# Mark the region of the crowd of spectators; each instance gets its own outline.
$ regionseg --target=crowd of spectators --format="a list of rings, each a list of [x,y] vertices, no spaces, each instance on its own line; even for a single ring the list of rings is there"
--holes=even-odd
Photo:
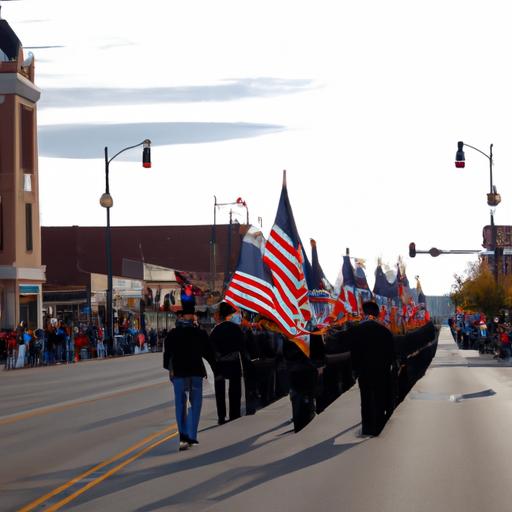
[[[105,339],[104,329],[93,324],[70,325],[56,319],[50,319],[44,329],[30,329],[21,324],[14,331],[5,331],[0,333],[0,359],[8,369],[53,365],[78,362],[85,359],[102,358],[148,352],[155,352],[162,349],[158,342],[158,338],[163,339],[166,334],[163,330],[158,336],[155,328],[141,331],[131,328],[126,329],[122,334],[117,334],[112,341]]]
[[[511,342],[512,338],[512,326],[506,317],[497,316],[489,321],[483,313],[459,313],[447,320],[453,337],[459,347],[464,350],[472,349],[477,350],[481,353],[486,353],[491,354],[500,361],[510,362],[512,358]]]

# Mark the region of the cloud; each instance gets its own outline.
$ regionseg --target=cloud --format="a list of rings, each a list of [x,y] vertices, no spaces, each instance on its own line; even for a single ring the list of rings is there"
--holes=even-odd
[[[127,42],[123,43],[109,43],[102,45],[98,46],[98,49],[103,50],[109,50],[115,48],[131,46],[134,46],[134,43],[130,42]]]
[[[26,24],[41,23],[51,21],[50,19],[28,19],[24,20],[20,20],[15,23],[17,24]]]
[[[222,141],[234,139],[254,137],[285,130],[284,126],[265,124],[246,123],[178,122],[157,123],[107,124],[73,124],[45,125],[39,126],[38,132],[39,140],[39,155],[45,157],[86,159],[103,157],[103,148],[106,146],[118,149],[148,138],[156,145],[193,144]],[[134,160],[139,159],[141,154],[127,153],[126,158]]]
[[[130,105],[154,103],[175,103],[198,102],[230,101],[247,98],[260,97],[267,97],[292,94],[302,92],[313,87],[312,79],[289,79],[263,78],[230,79],[220,84],[195,86],[140,88],[98,88],[90,87],[48,88],[44,89],[38,108],[59,108],[93,106],[110,105]]]

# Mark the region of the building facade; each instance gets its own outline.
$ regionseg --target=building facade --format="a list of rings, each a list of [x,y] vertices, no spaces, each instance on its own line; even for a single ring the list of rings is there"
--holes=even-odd
[[[195,295],[197,310],[204,312],[221,300],[224,283],[228,282],[237,265],[241,241],[249,226],[234,223],[230,225],[156,226],[111,226],[114,317],[119,319],[127,315],[137,319],[140,327],[144,311],[147,322],[154,327],[166,325],[168,313],[180,307],[180,291],[188,286],[192,287]],[[105,228],[76,226],[60,227],[43,227],[42,232],[42,260],[47,269],[43,295],[45,315],[66,321],[104,323],[106,299],[107,271],[105,248]],[[216,255],[214,267],[211,256],[214,249]]]
[[[480,254],[483,261],[487,262],[489,268],[494,269],[497,275],[508,275],[512,273],[512,226],[502,225],[495,226],[487,225],[483,228],[483,241],[482,245],[485,250]]]
[[[34,59],[31,52],[25,59],[21,43],[5,19],[0,19],[0,329],[12,329],[21,322],[29,328],[42,327],[42,284],[45,280],[45,268],[41,263],[41,243],[39,219],[37,129],[36,105],[41,93],[34,83]]]

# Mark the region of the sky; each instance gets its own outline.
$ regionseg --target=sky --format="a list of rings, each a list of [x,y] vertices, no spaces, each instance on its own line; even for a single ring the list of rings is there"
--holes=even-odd
[[[512,179],[507,169],[512,117],[510,58],[510,5],[508,1],[432,0],[427,3],[407,0],[313,1],[174,0],[116,1],[22,0],[3,3],[2,14],[36,60],[36,84],[42,91],[38,107],[41,225],[105,225],[105,211],[98,203],[105,186],[104,147],[108,146],[110,155],[147,138],[152,140],[152,169],[142,169],[139,148],[123,154],[110,164],[110,185],[113,202],[111,225],[172,225],[213,223],[214,202],[227,203],[245,199],[253,225],[260,220],[266,237],[275,219],[284,168],[297,227],[304,243],[316,239],[320,262],[330,282],[335,283],[347,247],[352,256],[365,259],[370,287],[378,258],[392,267],[402,255],[410,282],[418,274],[426,295],[449,294],[454,274],[462,274],[473,255],[408,258],[408,243],[415,241],[417,249],[481,249],[483,226],[489,223],[489,160],[466,147],[466,169],[455,169],[454,160],[459,139],[488,153],[494,143],[494,183],[504,199],[495,212],[496,225],[509,224],[512,212]],[[217,223],[228,223],[230,206],[217,208]],[[245,223],[246,210],[233,206],[233,218]]]

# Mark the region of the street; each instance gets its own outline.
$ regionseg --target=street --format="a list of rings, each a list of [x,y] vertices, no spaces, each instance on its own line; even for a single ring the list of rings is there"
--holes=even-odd
[[[425,377],[418,382],[377,438],[358,438],[360,423],[358,386],[350,389],[300,433],[293,435],[289,421],[291,413],[288,397],[280,400],[265,409],[220,427],[216,425],[215,404],[211,395],[204,400],[199,445],[178,454],[169,385],[161,365],[161,353],[70,366],[0,373],[4,397],[0,411],[0,441],[2,450],[0,488],[2,510],[150,511],[163,510],[192,511],[296,511],[323,510],[372,511],[510,511],[510,497],[506,491],[512,451],[507,435],[512,419],[512,367],[471,351],[459,351],[446,328],[442,328],[437,355]]]
[[[93,360],[82,363],[13,371],[1,371],[0,376],[3,396],[0,407],[0,447],[1,451],[0,478],[0,510],[13,510],[36,499],[94,466],[131,448],[144,440],[153,441],[175,433],[174,412],[167,372],[162,369],[162,354],[158,353],[107,360]],[[206,399],[204,409],[206,419],[208,409],[215,409]]]

